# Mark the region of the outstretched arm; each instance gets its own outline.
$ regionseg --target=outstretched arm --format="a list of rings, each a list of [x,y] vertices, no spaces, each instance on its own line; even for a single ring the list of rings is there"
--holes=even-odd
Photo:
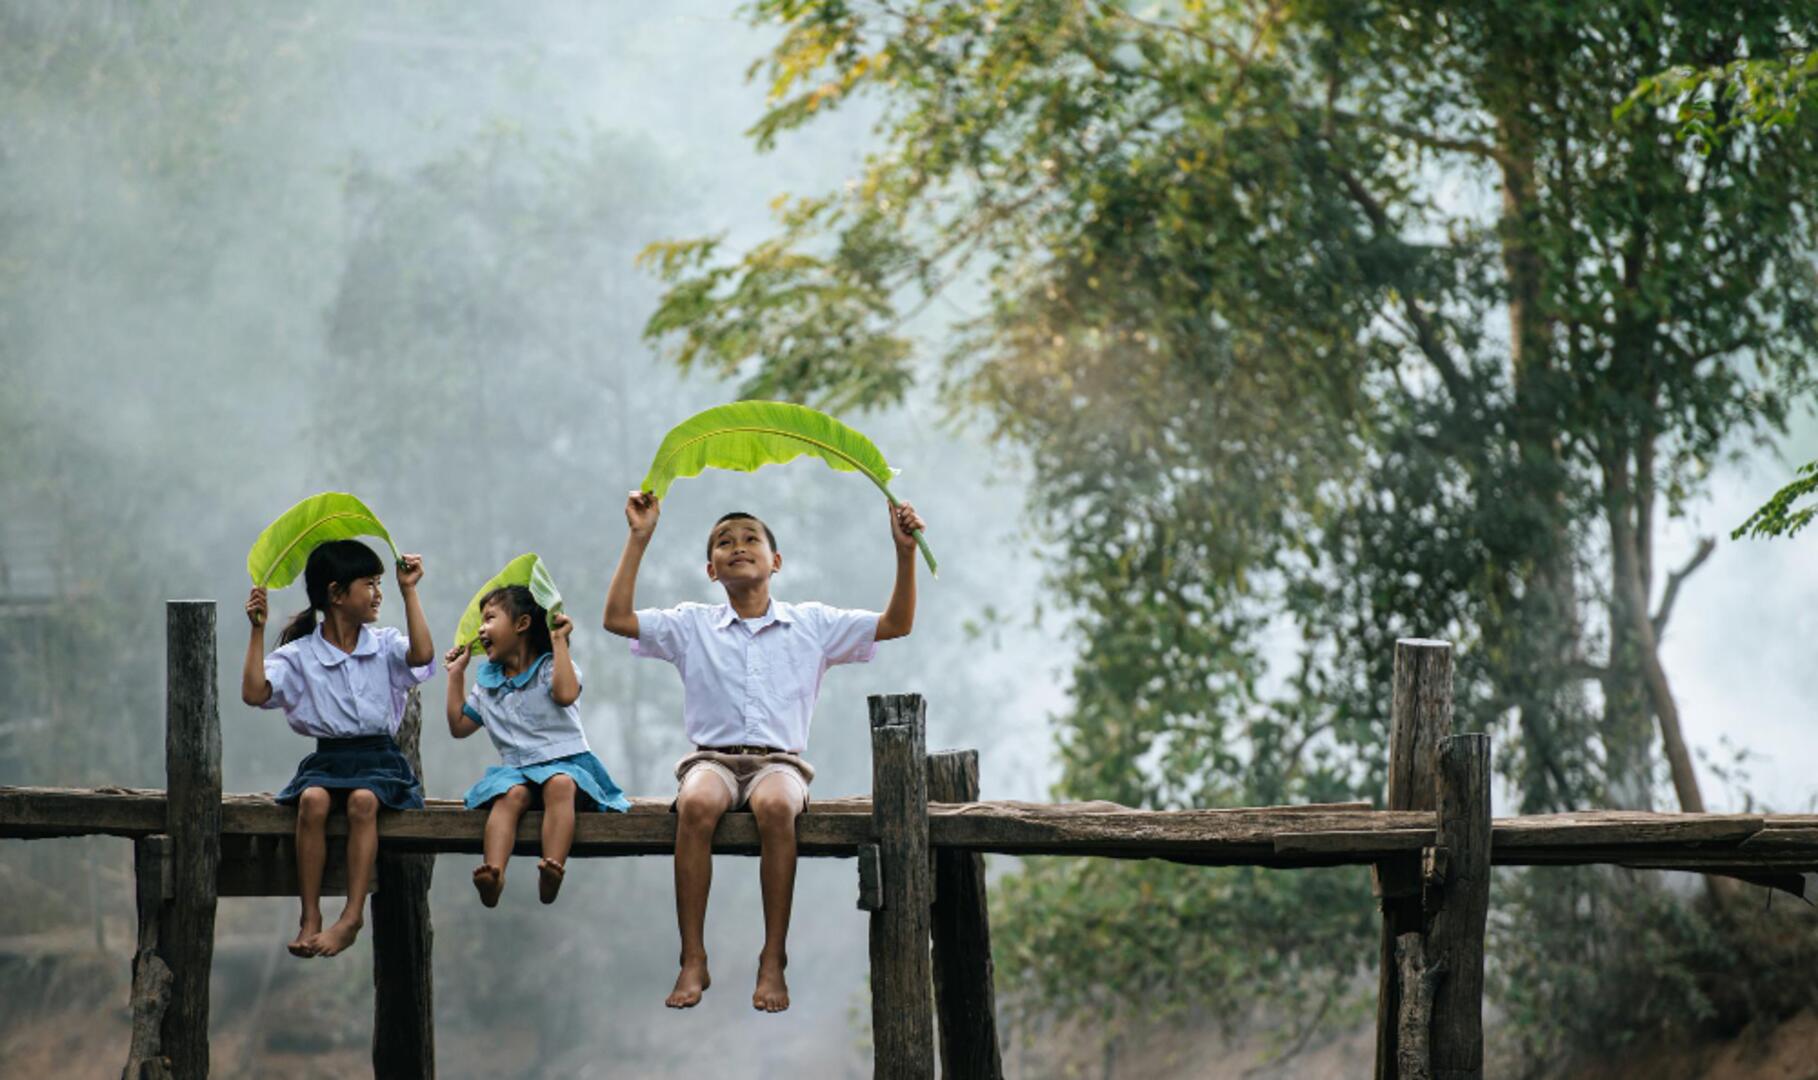
[[[444,658],[448,676],[445,714],[451,736],[458,739],[465,738],[480,730],[480,725],[464,714],[463,707],[465,699],[464,672],[470,658],[470,649],[457,645],[449,650]]]
[[[913,532],[926,528],[923,520],[910,503],[904,502],[890,508],[891,531],[896,554],[896,570],[895,583],[888,605],[879,619],[875,640],[882,642],[909,635],[913,626],[916,604],[916,550]]]
[[[397,572],[398,585],[405,604],[409,642],[406,654],[406,663],[413,668],[430,663],[434,657],[434,649],[430,631],[417,594],[417,585],[423,575],[423,562],[420,555],[404,554]]]
[[[609,588],[603,620],[604,629],[620,636],[634,639],[639,636],[639,623],[635,611],[635,584],[642,558],[661,513],[659,501],[652,493],[632,492],[627,499],[625,511],[629,529],[627,541]]]
[[[565,615],[557,615],[551,630],[552,654],[552,669],[551,698],[558,707],[565,707],[573,703],[578,697],[580,690],[579,680],[574,668],[569,647],[569,638],[573,629],[573,622]]]
[[[272,694],[272,688],[266,677],[263,664],[264,654],[264,626],[267,616],[267,597],[265,588],[254,588],[249,596],[245,609],[251,625],[248,646],[242,673],[242,701],[249,706],[260,707],[268,702]]]

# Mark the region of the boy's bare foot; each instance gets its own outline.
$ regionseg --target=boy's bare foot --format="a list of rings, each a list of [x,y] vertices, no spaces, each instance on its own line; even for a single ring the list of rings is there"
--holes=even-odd
[[[681,969],[672,991],[664,1003],[671,1008],[690,1008],[698,1004],[705,990],[709,988],[711,982],[705,956],[698,959],[683,958]]]
[[[291,955],[301,958],[311,958],[316,954],[309,940],[321,931],[321,914],[317,912],[313,914],[306,914],[300,917],[298,935],[288,944],[287,948]]]
[[[472,877],[474,885],[484,906],[492,908],[498,905],[504,882],[504,868],[483,864],[473,871]]]
[[[790,1004],[784,973],[786,957],[772,957],[767,954],[760,954],[756,987],[752,999],[753,1007],[758,1010],[772,1013],[786,1011]]]
[[[565,876],[565,867],[561,864],[544,858],[539,860],[538,867],[539,880],[538,885],[539,900],[544,904],[551,904],[556,898]]]
[[[311,938],[309,943],[315,950],[315,955],[321,957],[333,957],[352,944],[363,926],[363,919],[344,917],[329,927],[321,931]]]

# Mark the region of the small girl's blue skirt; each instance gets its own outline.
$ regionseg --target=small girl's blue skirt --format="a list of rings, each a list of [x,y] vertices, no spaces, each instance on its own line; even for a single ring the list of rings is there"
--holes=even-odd
[[[464,795],[465,808],[475,809],[485,806],[520,783],[531,788],[536,806],[541,804],[540,786],[555,775],[567,775],[572,779],[581,793],[591,800],[591,807],[576,801],[581,809],[604,810],[623,812],[630,810],[630,801],[613,781],[596,755],[587,751],[521,767],[491,766]]]
[[[275,797],[278,804],[295,804],[304,790],[310,787],[321,787],[330,791],[372,790],[383,806],[392,809],[423,809],[424,803],[420,782],[392,736],[383,734],[339,739],[318,738],[316,751],[302,759],[293,778]]]

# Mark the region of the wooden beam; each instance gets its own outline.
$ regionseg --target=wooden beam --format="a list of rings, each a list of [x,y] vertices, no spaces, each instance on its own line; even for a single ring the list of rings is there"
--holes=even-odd
[[[382,847],[377,857],[376,878],[380,886],[371,898],[374,999],[372,1058],[374,1076],[433,1080],[435,1069],[433,994],[433,935],[429,897],[435,855],[412,853]],[[402,752],[421,781],[423,777],[419,747],[421,723],[421,688],[412,687],[397,737]]]
[[[869,697],[873,752],[873,811],[881,873],[882,908],[870,915],[870,946],[874,1075],[882,1080],[933,1080],[935,1055],[930,981],[930,872],[924,702],[920,695],[886,695]]]
[[[1000,1080],[1003,1073],[995,1023],[994,971],[990,940],[987,894],[982,855],[949,847],[934,849],[934,900],[932,906],[932,957],[942,1076]],[[929,798],[949,803],[974,803],[979,795],[978,755],[975,750],[942,751],[927,756]]]
[[[216,886],[222,814],[221,738],[216,690],[216,610],[213,601],[170,601],[167,605],[166,830],[170,838],[171,899],[164,910],[157,951],[172,973],[170,999],[163,1018],[161,1047],[176,1077],[204,1077],[209,1072],[209,996],[216,904]]]
[[[171,1080],[170,1060],[162,1048],[163,1019],[169,1007],[172,973],[157,952],[169,888],[170,860],[169,837],[154,834],[135,840],[135,892],[137,915],[137,942],[132,963],[131,1032],[128,1061],[122,1072],[123,1080]]]
[[[1439,850],[1444,852],[1443,873],[1430,889],[1428,907],[1433,911],[1426,946],[1427,955],[1443,973],[1432,1003],[1431,1074],[1436,1080],[1481,1080],[1483,1073],[1482,1004],[1492,842],[1490,811],[1490,739],[1486,733],[1452,735],[1440,745],[1438,786]]]

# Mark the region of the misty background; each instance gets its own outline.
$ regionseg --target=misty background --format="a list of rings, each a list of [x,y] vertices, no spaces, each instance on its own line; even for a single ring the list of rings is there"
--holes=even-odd
[[[0,784],[162,786],[163,600],[217,599],[226,789],[275,791],[309,748],[273,713],[238,703],[246,550],[263,525],[307,493],[355,491],[428,566],[421,596],[440,652],[475,587],[520,551],[544,556],[576,619],[583,713],[594,748],[628,792],[666,796],[682,751],[679,680],[668,665],[636,660],[595,619],[626,530],[620,506],[670,425],[735,393],[728,383],[680,376],[640,335],[660,288],[633,260],[653,240],[724,233],[735,250],[769,235],[774,197],[835,188],[857,171],[874,116],[851,107],[757,155],[744,134],[764,103],[745,71],[771,43],[729,4],[680,3],[138,5],[0,2],[0,670],[12,690],[0,715]],[[748,995],[761,933],[754,860],[719,858],[707,933],[716,985],[698,1010],[663,1010],[677,951],[667,859],[580,860],[553,908],[534,903],[527,863],[516,859],[501,909],[482,910],[467,881],[467,857],[440,859],[434,891],[438,1060],[443,1076],[680,1075],[729,1065],[754,1076],[869,1075],[866,933],[851,862],[803,860],[791,944],[792,1010],[778,1018],[752,1012]],[[1024,463],[923,389],[903,409],[851,418],[904,474],[895,489],[922,509],[944,575],[923,581],[915,635],[826,680],[809,751],[820,797],[869,790],[866,694],[915,690],[929,697],[929,747],[977,746],[986,798],[1044,799],[1055,772],[1047,716],[1066,701],[1070,616],[1043,601],[1050,541],[1023,508]],[[1713,810],[1812,810],[1814,611],[1809,543],[1730,543],[1727,532],[1818,448],[1818,428],[1802,413],[1789,442],[1723,466],[1711,499],[1663,528],[1661,565],[1679,565],[1701,535],[1721,537],[1710,563],[1688,581],[1664,653]],[[124,1059],[132,910],[130,846],[116,840],[0,844],[0,1053],[24,1074],[111,1077]],[[778,596],[880,608],[893,570],[882,501],[864,480],[800,462],[751,474],[710,474],[675,485],[639,585],[640,606],[717,597],[701,569],[704,532],[720,512],[746,508],[774,524],[785,560]],[[213,1046],[220,1075],[364,1069],[371,1034],[370,959],[363,945],[332,962],[300,963],[281,953],[296,919],[293,900],[225,900],[219,912]],[[440,676],[424,688],[427,793],[456,798],[496,756],[487,740],[445,737]],[[275,618],[303,607],[301,584],[273,595]],[[382,623],[402,625],[402,604],[389,581]]]

